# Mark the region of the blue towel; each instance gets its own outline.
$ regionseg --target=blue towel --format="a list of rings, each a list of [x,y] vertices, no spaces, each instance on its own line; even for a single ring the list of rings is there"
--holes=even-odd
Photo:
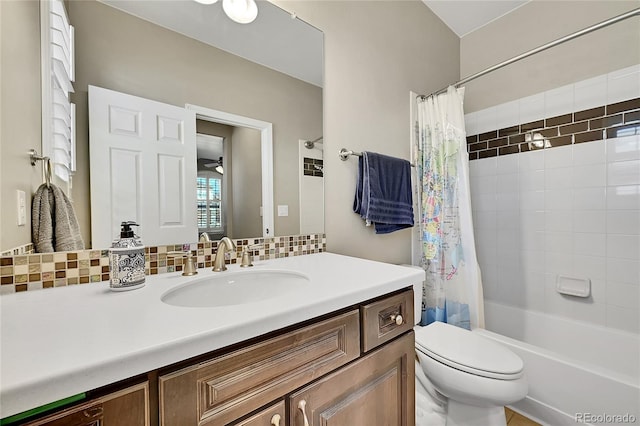
[[[411,185],[411,167],[408,161],[370,152],[363,152],[358,162],[358,178],[353,208],[354,212],[358,213],[369,225],[374,223],[376,234],[385,234],[409,227],[414,225],[413,207]]]

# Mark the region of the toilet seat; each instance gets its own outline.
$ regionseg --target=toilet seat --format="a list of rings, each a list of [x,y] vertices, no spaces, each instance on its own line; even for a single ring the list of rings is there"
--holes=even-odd
[[[415,343],[416,349],[438,362],[455,369],[481,377],[504,380],[516,380],[523,376],[524,366],[523,361],[511,351],[497,343],[493,342],[462,328],[439,322],[435,322],[425,327],[416,327],[415,334]]]

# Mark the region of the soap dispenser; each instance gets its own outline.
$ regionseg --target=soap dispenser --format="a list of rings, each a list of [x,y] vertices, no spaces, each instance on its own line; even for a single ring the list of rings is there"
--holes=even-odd
[[[129,221],[121,223],[121,229],[120,238],[114,240],[109,254],[110,264],[110,289],[116,291],[122,291],[136,289],[145,286],[145,251],[144,246],[140,238],[134,234],[130,226],[139,226],[136,222]]]

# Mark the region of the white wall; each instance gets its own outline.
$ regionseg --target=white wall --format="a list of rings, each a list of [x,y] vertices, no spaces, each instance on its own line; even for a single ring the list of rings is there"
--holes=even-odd
[[[305,148],[305,140],[300,140],[298,149],[299,153],[298,163],[300,168],[299,177],[300,182],[299,186],[300,190],[300,233],[305,234],[324,233],[324,177],[304,175],[304,158],[318,159],[323,160],[323,142],[315,142],[313,149]]]
[[[640,327],[640,136],[624,137],[471,161],[470,166],[474,223],[479,261],[482,270],[485,298],[508,304],[638,333]],[[493,130],[548,117],[640,97],[640,65],[528,97],[468,114],[472,134]],[[591,279],[592,297],[585,299],[562,296],[555,291],[555,281],[558,274]]]

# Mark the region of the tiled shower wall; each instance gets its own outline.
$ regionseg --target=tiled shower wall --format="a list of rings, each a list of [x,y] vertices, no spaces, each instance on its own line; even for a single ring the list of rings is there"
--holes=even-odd
[[[540,144],[544,149],[529,150],[531,145],[496,153],[470,162],[471,191],[477,252],[483,276],[484,294],[486,299],[636,333],[640,332],[640,102],[640,65],[468,115],[467,131],[472,143],[479,143],[480,135],[495,132],[497,141],[501,130],[518,128],[517,135],[530,132],[525,125],[542,120],[544,128],[556,128]],[[591,279],[591,297],[582,298],[560,295],[555,288],[558,275]],[[603,111],[601,116],[621,116],[594,130],[582,113],[589,110]],[[554,122],[561,116],[570,121],[560,125]],[[561,125],[573,126],[561,135]],[[587,142],[580,134],[591,132]],[[553,144],[553,137],[560,137],[560,144]]]

